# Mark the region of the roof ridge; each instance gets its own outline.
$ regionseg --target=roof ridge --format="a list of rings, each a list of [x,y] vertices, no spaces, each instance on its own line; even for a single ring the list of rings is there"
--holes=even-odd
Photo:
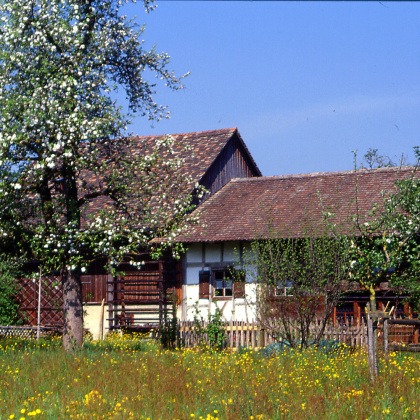
[[[230,131],[234,132],[238,130],[237,127],[233,127],[229,128],[219,129],[213,130],[199,131],[195,132],[177,133],[173,133],[159,134],[153,135],[135,136],[131,136],[128,138],[132,139],[153,138],[161,137],[169,135],[172,136],[177,136],[198,135],[204,135],[209,133],[213,133],[220,132],[218,133],[226,132],[230,132]]]
[[[368,174],[380,172],[390,172],[407,171],[411,171],[419,168],[415,166],[404,166],[402,167],[389,167],[369,169],[363,169],[342,171],[320,172],[307,173],[297,174],[277,175],[271,176],[251,177],[245,178],[235,178],[230,181],[233,182],[260,182],[264,180],[269,180],[299,178],[305,178],[322,177],[340,175],[361,174]]]

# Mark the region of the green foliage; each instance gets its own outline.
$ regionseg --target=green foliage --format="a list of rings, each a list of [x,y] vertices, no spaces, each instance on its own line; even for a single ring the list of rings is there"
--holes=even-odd
[[[132,342],[121,337],[119,343],[115,341],[114,349],[104,345],[104,340],[83,348],[79,354],[70,356],[63,351],[59,342],[52,343],[32,341],[30,346],[20,346],[18,340],[0,341],[0,363],[3,367],[0,391],[0,418],[68,419],[72,418],[175,419],[219,418],[224,419],[360,419],[380,420],[389,419],[418,419],[420,354],[391,354],[389,365],[380,359],[381,379],[371,384],[366,369],[366,354],[362,349],[352,354],[340,352],[333,358],[311,348],[304,351],[287,351],[279,357],[262,357],[259,351],[238,352],[162,351],[156,346],[150,350],[132,349]],[[41,413],[27,415],[39,409]]]
[[[293,347],[307,347],[320,340],[327,321],[338,301],[344,289],[343,280],[347,276],[346,263],[346,251],[341,237],[329,237],[325,235],[316,235],[312,233],[301,239],[271,239],[255,241],[250,245],[252,250],[250,265],[255,269],[255,276],[259,285],[257,292],[258,319],[275,339],[287,342]],[[312,333],[311,326],[316,319],[322,322],[316,333]]]
[[[320,343],[312,343],[309,347],[326,355],[333,355],[335,356],[341,353],[348,353],[350,349],[346,345],[338,341],[332,339],[328,340],[323,339],[318,342]],[[292,346],[289,342],[285,341],[281,341],[279,342],[273,343],[266,346],[265,348],[261,349],[260,353],[265,357],[269,357],[278,356],[283,354],[292,348]],[[302,347],[299,349],[302,350]]]
[[[143,29],[133,21],[128,21],[121,10],[121,0],[28,0],[0,0],[0,100],[0,169],[10,175],[0,180],[0,245],[19,250],[29,250],[29,256],[41,262],[43,271],[61,270],[64,281],[64,289],[65,337],[71,329],[77,336],[77,342],[81,345],[82,316],[81,287],[77,280],[90,261],[99,256],[109,257],[111,267],[117,266],[123,255],[155,243],[158,249],[166,241],[151,242],[155,236],[173,239],[179,232],[179,223],[184,220],[190,208],[191,198],[185,191],[192,181],[180,173],[182,159],[174,157],[175,140],[168,136],[145,145],[136,144],[126,130],[135,114],[154,120],[169,117],[166,109],[154,101],[156,83],[175,89],[183,88],[181,81],[168,67],[169,59],[167,54],[145,49],[143,42]],[[129,113],[125,114],[115,100],[117,90],[126,92]],[[71,283],[78,284],[76,296],[69,304]],[[146,12],[151,11],[150,0],[143,1]],[[146,76],[156,77],[157,81],[149,82]]]
[[[220,309],[216,307],[214,314],[209,313],[206,327],[202,326],[205,324],[204,319],[199,313],[196,306],[196,312],[194,316],[194,336],[202,346],[206,344],[212,349],[221,350],[226,347],[226,342],[227,338],[225,328],[225,323],[222,319],[222,313]]]
[[[225,324],[222,318],[222,311],[217,307],[214,314],[209,314],[208,323],[205,330],[207,334],[209,346],[213,349],[217,349],[220,350],[226,346],[226,340],[227,338],[225,330]]]
[[[0,325],[18,325],[22,324],[22,319],[19,310],[19,306],[16,300],[16,296],[19,289],[18,279],[19,271],[19,263],[5,254],[0,254]]]
[[[375,205],[367,215],[362,215],[359,208],[355,217],[355,233],[346,238],[348,253],[348,265],[351,279],[359,283],[362,287],[370,292],[371,298],[371,309],[376,310],[375,290],[381,282],[388,282],[397,294],[409,294],[412,307],[419,307],[420,286],[419,282],[420,266],[420,182],[416,168],[409,177],[396,181],[394,191],[388,192],[382,192],[382,202]],[[418,148],[416,149],[417,159],[419,158]]]
[[[369,169],[387,167],[392,167],[399,166],[395,163],[387,156],[378,154],[378,149],[369,148],[367,152],[365,153],[363,161],[361,165],[361,169]]]
[[[171,89],[183,88],[180,80],[168,67],[169,57],[165,54],[145,50],[142,39],[143,31],[134,21],[127,21],[121,10],[121,2],[117,0],[81,2],[77,0],[35,0],[31,1],[9,0],[0,2],[1,27],[0,52],[0,97],[2,101],[0,112],[0,170],[10,175],[0,180],[0,237],[2,241],[19,249],[30,249],[32,256],[41,261],[45,270],[65,269],[77,272],[97,255],[109,255],[116,264],[124,253],[132,252],[140,245],[146,246],[154,235],[161,237],[178,228],[191,198],[181,194],[189,180],[179,174],[180,160],[172,156],[174,139],[169,136],[147,145],[133,145],[134,140],[124,136],[131,119],[136,113],[157,121],[168,116],[167,110],[154,102],[155,82],[151,83],[143,75],[150,72]],[[126,91],[130,114],[125,115],[113,99],[118,88]],[[98,210],[92,217],[83,217],[100,196],[108,204],[106,212]],[[149,1],[144,1],[145,11],[151,11]],[[136,153],[126,153],[135,147]]]

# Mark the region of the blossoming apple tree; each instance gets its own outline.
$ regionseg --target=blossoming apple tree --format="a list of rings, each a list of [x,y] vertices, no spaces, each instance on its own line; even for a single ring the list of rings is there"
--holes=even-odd
[[[133,144],[133,139],[121,137],[133,115],[138,114],[157,120],[167,116],[166,109],[153,102],[154,85],[144,78],[145,72],[153,74],[171,89],[183,88],[180,79],[167,69],[169,56],[144,49],[141,30],[120,13],[120,0],[2,0],[0,4],[0,161],[5,175],[0,182],[0,235],[5,246],[27,252],[28,257],[41,261],[44,272],[60,269],[64,296],[64,347],[69,350],[81,345],[83,330],[81,284],[80,276],[90,259],[98,255],[107,255],[111,264],[117,264],[122,255],[149,243],[154,236],[172,238],[177,234],[178,222],[184,219],[191,198],[185,191],[190,181],[178,171],[183,162],[173,154],[174,138],[166,137],[155,143],[145,145]],[[128,102],[128,114],[115,104],[112,95],[119,88],[125,90]],[[149,1],[144,1],[146,11],[150,10]]]

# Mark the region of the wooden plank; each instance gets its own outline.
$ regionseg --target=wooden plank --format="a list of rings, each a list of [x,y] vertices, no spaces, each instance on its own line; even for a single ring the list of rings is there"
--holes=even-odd
[[[389,319],[389,324],[396,325],[405,325],[420,326],[420,320],[408,319]]]

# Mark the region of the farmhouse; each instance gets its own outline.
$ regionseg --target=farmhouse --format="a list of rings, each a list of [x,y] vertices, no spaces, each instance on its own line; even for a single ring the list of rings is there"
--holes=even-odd
[[[143,263],[140,271],[127,264],[122,264],[120,269],[124,272],[124,276],[111,277],[104,269],[106,258],[94,261],[82,277],[84,299],[86,303],[85,326],[94,331],[98,330],[98,317],[103,318],[101,303],[105,303],[108,309],[105,313],[105,326],[116,327],[137,321],[140,315],[141,320],[136,322],[151,324],[158,322],[164,308],[168,302],[167,292],[171,291],[182,301],[182,274],[177,262],[168,257],[160,261],[152,261],[147,254],[137,256],[138,261]],[[240,177],[260,177],[261,173],[236,128],[211,131],[173,135],[176,146],[175,153],[183,162],[181,172],[191,180],[191,189],[196,184],[202,185],[207,192],[202,201],[206,200],[232,179]],[[62,297],[59,276],[50,276],[42,282],[41,304],[42,308],[41,324],[61,323],[62,319],[61,303]],[[32,280],[27,279],[22,281],[22,291],[19,298],[22,310],[28,323],[36,325],[39,290],[38,285]],[[134,148],[129,153],[138,153],[157,141],[160,136],[134,138]],[[98,198],[88,208],[92,213],[106,205],[106,199]],[[94,183],[99,181],[88,179]],[[28,266],[28,271],[33,267]]]
[[[362,215],[367,213],[375,202],[381,202],[380,191],[393,189],[396,180],[410,176],[412,169],[387,168],[383,169],[267,177],[263,177],[236,128],[204,132],[173,135],[182,147],[176,152],[185,158],[182,170],[195,182],[205,187],[207,192],[195,212],[200,222],[176,239],[188,248],[179,262],[167,255],[159,261],[152,261],[147,254],[137,256],[140,269],[123,262],[120,275],[113,277],[104,270],[105,260],[96,260],[82,277],[85,306],[85,325],[96,337],[108,329],[130,326],[155,325],[162,320],[163,313],[175,298],[178,319],[191,320],[197,310],[204,316],[218,307],[226,320],[255,320],[255,281],[249,273],[244,277],[251,241],[263,238],[304,237],[310,228],[316,230],[321,227],[323,215],[327,211],[349,234],[353,226],[352,219],[357,210]],[[62,318],[60,307],[61,293],[59,278],[51,276],[41,283],[42,324],[60,323]],[[24,280],[20,300],[29,323],[37,324],[36,311],[39,293],[37,281]],[[338,318],[352,317],[359,318],[368,298],[366,294],[349,292],[334,314]],[[392,297],[392,292],[385,283],[379,292],[379,304]],[[138,137],[139,146],[154,139],[153,137]],[[233,282],[232,275],[236,271],[241,281]]]
[[[187,244],[188,249],[183,260],[183,294],[182,319],[191,319],[197,307],[204,314],[218,307],[226,319],[251,321],[255,319],[255,285],[251,270],[243,270],[252,274],[242,282],[232,281],[234,270],[241,272],[250,261],[250,242],[257,239],[288,238],[300,238],[310,234],[316,235],[326,230],[322,215],[329,212],[332,221],[342,228],[342,233],[354,234],[354,216],[358,213],[362,223],[375,202],[381,203],[381,191],[392,191],[396,180],[409,177],[413,168],[384,168],[382,169],[267,177],[234,179],[199,207],[201,225],[177,239]],[[343,298],[341,304],[335,311],[334,317],[344,320],[348,317],[359,319],[368,300],[368,293],[353,287]],[[386,302],[395,298],[387,283],[383,283],[377,297],[380,308]]]

